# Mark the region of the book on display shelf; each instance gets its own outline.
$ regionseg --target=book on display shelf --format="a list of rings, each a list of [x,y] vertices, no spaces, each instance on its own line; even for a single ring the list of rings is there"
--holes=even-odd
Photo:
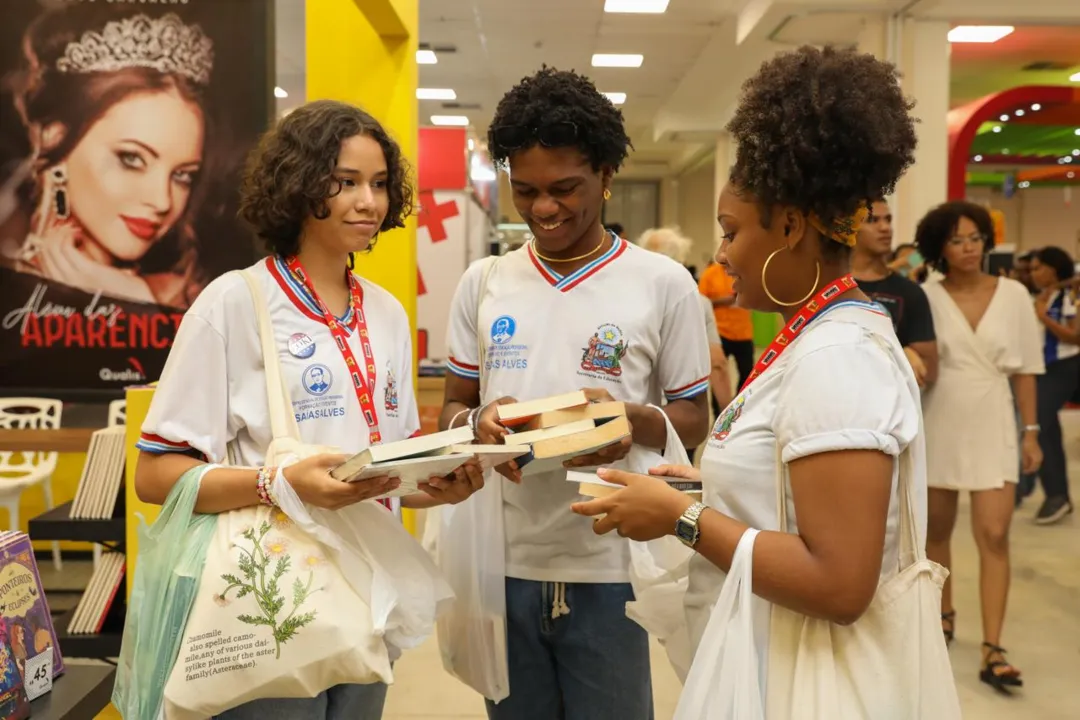
[[[30,538],[26,533],[15,531],[0,532],[0,616],[7,626],[12,653],[21,673],[27,663],[50,648],[52,649],[52,669],[54,678],[64,672],[64,665],[52,618],[38,570]]]

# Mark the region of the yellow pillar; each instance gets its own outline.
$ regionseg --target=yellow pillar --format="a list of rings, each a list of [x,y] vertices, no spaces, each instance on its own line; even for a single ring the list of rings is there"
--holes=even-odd
[[[140,437],[141,428],[148,412],[154,391],[153,387],[137,387],[126,390],[126,471],[125,492],[126,540],[125,547],[127,571],[126,576],[127,594],[129,598],[133,584],[138,547],[139,514],[143,517],[147,523],[152,523],[160,510],[159,506],[142,502],[137,496],[134,487],[135,470],[138,452],[135,446]]]
[[[418,0],[306,0],[306,84],[308,100],[333,99],[357,105],[378,119],[399,144],[410,165],[415,169],[417,158],[417,105],[415,95],[418,79],[415,57],[418,44]],[[391,292],[404,305],[415,339],[417,274],[415,217],[409,217],[407,227],[380,236],[375,251],[357,257],[356,269],[360,274]],[[413,533],[416,517],[407,509],[403,514],[406,527]]]

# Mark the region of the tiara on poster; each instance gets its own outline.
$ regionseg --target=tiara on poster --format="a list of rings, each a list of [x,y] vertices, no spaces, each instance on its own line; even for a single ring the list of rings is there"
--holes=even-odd
[[[173,13],[155,19],[142,14],[107,23],[101,32],[86,31],[78,42],[71,42],[66,46],[64,54],[56,63],[57,70],[64,73],[111,72],[133,67],[151,68],[162,73],[182,75],[201,85],[208,84],[213,64],[213,44],[198,25],[186,25]]]

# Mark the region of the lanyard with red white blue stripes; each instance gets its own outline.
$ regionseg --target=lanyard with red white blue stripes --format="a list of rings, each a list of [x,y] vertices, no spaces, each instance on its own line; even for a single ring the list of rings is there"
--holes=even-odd
[[[794,315],[777,335],[756,363],[751,373],[745,381],[740,391],[744,390],[774,362],[800,333],[805,330],[810,321],[843,295],[843,293],[858,285],[851,274],[847,274],[829,284],[820,291]]]
[[[357,329],[365,362],[367,379],[365,384],[364,375],[357,363],[349,345],[347,333],[315,291],[297,257],[286,258],[287,268],[303,285],[321,312],[327,325],[344,360],[354,387],[361,410],[369,429],[369,445],[374,446],[382,441],[378,421],[378,417],[373,399],[376,386],[376,368],[363,306],[363,293],[358,280],[352,273],[347,271],[347,275],[350,288],[350,302],[356,317]]]

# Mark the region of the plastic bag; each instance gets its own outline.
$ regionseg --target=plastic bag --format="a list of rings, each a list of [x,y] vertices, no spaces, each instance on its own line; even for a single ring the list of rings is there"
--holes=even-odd
[[[753,547],[758,531],[748,528],[741,538],[719,597],[713,609],[687,678],[673,720],[765,720],[764,707],[759,679],[759,660],[754,637],[752,579]]]
[[[417,647],[434,633],[436,617],[449,609],[454,595],[433,560],[409,534],[393,514],[375,502],[358,503],[335,511],[306,506],[286,482],[275,488],[279,507],[301,528],[333,554],[333,558],[346,580],[360,596],[369,599],[374,632],[394,648],[402,650]]]
[[[489,471],[484,487],[466,502],[440,508],[440,535],[437,548],[439,565],[454,591],[456,599],[451,608],[436,624],[444,669],[488,699],[498,702],[509,696],[509,680],[506,635],[505,565],[505,537],[501,476]]]
[[[625,614],[660,642],[681,681],[686,679],[693,656],[683,604],[689,581],[689,565],[694,552],[670,535],[645,543],[630,541],[630,580],[636,600],[627,603]],[[669,419],[662,413],[667,423],[667,442],[663,456],[651,450],[635,445],[624,460],[614,465],[635,473],[648,474],[649,469],[663,465],[677,465],[692,466],[689,457]],[[659,407],[651,406],[659,412]]]
[[[137,562],[111,701],[125,720],[154,720],[160,716],[165,685],[177,657],[189,614],[196,594],[208,547],[216,529],[218,515],[192,514],[202,477],[217,465],[200,465],[186,472],[174,486],[154,523],[148,526],[143,516],[139,514]]]

